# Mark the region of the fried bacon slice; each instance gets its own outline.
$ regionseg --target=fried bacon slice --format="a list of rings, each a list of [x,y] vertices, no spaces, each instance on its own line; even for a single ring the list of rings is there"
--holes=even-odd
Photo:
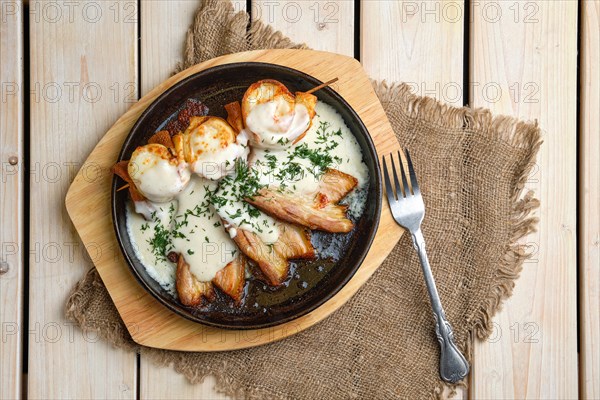
[[[245,275],[246,259],[242,254],[236,257],[222,269],[218,271],[214,279],[210,282],[203,282],[198,280],[190,270],[189,266],[182,255],[179,255],[177,262],[176,279],[176,287],[180,300],[184,305],[194,307],[201,305],[204,297],[208,302],[213,301],[215,297],[214,286],[216,286],[226,294],[230,296],[236,303],[240,303],[242,298],[245,281]]]
[[[280,230],[280,235],[277,242],[272,245],[268,245],[261,240],[259,236],[252,232],[241,229],[238,229],[234,240],[243,253],[258,264],[258,266],[270,285],[278,286],[286,279],[289,269],[288,259],[311,259],[315,257],[315,251],[310,241],[310,233],[305,229],[292,224],[280,223],[278,226]]]
[[[269,246],[263,242],[255,233],[238,228],[234,241],[245,255],[256,262],[270,285],[277,285],[281,284],[287,275],[288,267],[287,260],[274,250],[273,246]]]
[[[224,107],[227,113],[227,121],[234,129],[238,134],[244,129],[243,122],[241,105],[239,101],[235,101],[227,104]]]
[[[310,232],[304,228],[296,225],[285,223],[280,223],[278,225],[280,233],[278,240],[274,244],[275,251],[288,260],[293,259],[314,259],[316,254],[315,250],[310,240]]]
[[[299,197],[295,195],[286,193],[282,193],[275,189],[263,188],[251,199],[247,199],[248,202],[268,214],[281,220],[298,224],[313,229],[323,230],[327,232],[340,233],[350,232],[353,228],[353,223],[346,216],[346,206],[328,203],[323,206],[317,206],[313,199]]]
[[[312,124],[312,120],[316,114],[315,108],[317,103],[317,98],[315,95],[303,92],[295,92],[295,103],[304,105],[307,108]]]
[[[176,276],[176,289],[181,303],[187,306],[194,307],[201,305],[204,298],[205,299],[210,302],[214,299],[215,295],[213,284],[210,282],[201,282],[191,273],[189,263],[188,265],[184,258],[180,253],[177,263]]]
[[[300,104],[304,105],[307,109],[310,117],[310,123],[308,129],[297,138],[294,140],[293,144],[295,144],[304,138],[311,126],[312,126],[313,120],[316,114],[315,108],[317,103],[317,97],[312,94],[307,93],[303,92],[295,92],[295,100],[296,104]]]
[[[245,277],[246,257],[242,255],[238,255],[238,256],[217,273],[215,277],[212,281],[212,283],[232,298],[239,304],[242,298],[245,282]]]
[[[128,183],[128,187],[131,199],[135,202],[142,201],[146,200],[144,196],[139,192],[129,174],[128,170],[129,160],[124,160],[126,161],[121,161],[115,164],[112,168],[112,172]]]
[[[324,206],[330,203],[336,204],[351,191],[356,187],[358,183],[357,179],[350,175],[335,169],[328,169],[322,176],[319,182],[315,198],[315,203],[320,207]]]
[[[275,188],[268,187],[260,189],[256,195],[246,201],[268,214],[281,220],[314,229],[337,233],[343,233],[350,232],[353,228],[353,223],[346,216],[347,206],[336,204],[357,185],[357,179],[338,170],[330,169],[322,175],[316,193],[312,196],[302,197],[295,194],[282,192]]]
[[[154,135],[149,138],[148,143],[149,144],[160,144],[170,149],[174,149],[174,143],[169,132],[165,130],[157,132]]]

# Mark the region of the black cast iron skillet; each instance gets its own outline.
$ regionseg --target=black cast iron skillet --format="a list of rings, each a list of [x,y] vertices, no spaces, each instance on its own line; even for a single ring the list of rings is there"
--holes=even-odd
[[[333,244],[337,257],[325,259],[319,257],[315,260],[292,262],[289,278],[280,288],[272,288],[257,279],[247,280],[243,304],[237,306],[225,295],[217,290],[217,299],[209,305],[201,308],[191,308],[183,305],[172,295],[151,278],[135,254],[126,227],[128,191],[116,191],[123,183],[115,176],[112,187],[112,204],[113,222],[120,247],[131,270],[143,287],[168,309],[186,318],[204,324],[222,328],[243,329],[257,329],[284,323],[314,310],[332,297],[350,280],[361,264],[373,240],[380,218],[382,189],[378,158],[369,133],[357,114],[339,94],[328,87],[315,93],[318,99],[334,107],[341,115],[360,145],[370,175],[367,203],[364,213],[355,223],[355,230],[346,234],[312,233],[313,242],[325,246]],[[246,62],[218,66],[202,71],[179,82],[161,95],[144,111],[125,140],[117,161],[128,160],[137,146],[146,144],[149,137],[163,126],[168,118],[176,113],[189,98],[200,100],[209,107],[209,114],[226,118],[223,106],[232,101],[240,101],[247,87],[260,79],[275,79],[286,85],[292,92],[309,90],[322,82],[302,72],[289,68],[271,64]]]

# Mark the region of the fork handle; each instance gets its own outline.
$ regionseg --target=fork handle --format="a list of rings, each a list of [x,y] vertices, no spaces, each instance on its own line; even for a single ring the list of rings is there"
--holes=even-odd
[[[411,234],[414,246],[418,253],[422,268],[434,315],[436,326],[436,335],[440,345],[440,364],[439,369],[441,378],[445,381],[455,383],[466,377],[469,371],[469,365],[465,358],[456,345],[454,339],[453,330],[444,313],[429,262],[425,248],[425,241],[420,228]]]

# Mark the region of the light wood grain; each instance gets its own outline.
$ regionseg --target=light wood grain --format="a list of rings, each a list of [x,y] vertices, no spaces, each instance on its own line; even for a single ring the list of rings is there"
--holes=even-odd
[[[175,399],[179,400],[188,399],[217,400],[231,399],[229,397],[217,392],[214,388],[216,383],[215,376],[207,376],[202,383],[191,384],[186,377],[181,374],[176,372],[171,366],[165,367],[158,367],[147,362],[146,365],[142,364],[140,372],[140,391],[142,399]]]
[[[411,85],[415,93],[434,97],[441,101],[458,106],[462,106],[463,92],[463,44],[464,6],[462,1],[415,2],[411,1],[382,1],[362,0],[361,5],[361,21],[360,32],[361,62],[371,77],[375,79],[384,79],[391,83],[401,81]],[[467,398],[468,392],[460,387],[455,398]]]
[[[275,18],[274,27],[295,40],[301,41],[316,49],[337,52],[350,55],[354,52],[353,39],[353,4],[349,1],[340,1],[333,5],[321,3],[305,2],[300,3],[302,14],[299,20],[294,19],[287,21],[283,18]],[[178,382],[178,385],[169,385],[170,391],[169,396],[177,398],[221,398],[213,388],[215,379],[208,379],[200,385],[193,385],[170,368],[159,368],[154,366],[142,357],[140,370],[141,380],[141,391],[142,397],[159,397],[164,394],[165,382]],[[177,31],[170,29],[157,35],[152,32],[142,35],[142,48],[149,46],[160,48],[173,48],[172,43],[181,43],[184,37]],[[162,61],[151,58],[152,65],[145,67],[148,56],[142,51],[141,57],[142,69],[142,82],[148,82],[155,78],[155,85],[163,80],[174,66],[165,65],[162,74],[154,68],[157,63]],[[147,10],[154,15],[169,15],[173,18],[179,19],[187,15],[187,3],[183,3],[183,7],[178,9],[168,8],[175,11],[171,14],[166,14],[167,10],[162,10],[164,2],[151,2],[149,7],[142,3],[142,18],[145,22],[149,17],[143,10]],[[254,17],[268,23],[268,6],[258,3],[253,3]],[[245,9],[245,2],[235,2],[234,6],[235,11]],[[278,5],[279,9],[284,10],[290,7],[283,2]],[[144,94],[146,88],[152,87],[142,84]],[[175,55],[170,59],[175,59],[180,55]]]
[[[527,120],[538,120],[542,130],[544,143],[537,160],[537,167],[527,185],[541,200],[539,231],[525,239],[534,253],[532,259],[526,263],[511,298],[494,320],[496,329],[489,342],[476,342],[472,391],[473,398],[498,399],[514,398],[547,399],[572,399],[578,397],[577,323],[576,228],[576,184],[577,28],[577,3],[572,1],[536,2],[482,2],[473,9],[471,31],[471,98],[474,106],[487,106],[495,113],[509,114]],[[491,10],[499,7],[502,16],[496,21]]]
[[[23,314],[23,303],[24,255],[22,238],[23,229],[23,130],[23,13],[18,1],[2,2],[1,14],[3,19],[0,25],[0,59],[2,63],[0,70],[0,162],[1,167],[0,200],[0,266],[9,270],[0,276],[0,324],[2,335],[2,341],[0,347],[0,370],[1,374],[0,399],[21,398]],[[16,157],[17,165],[12,165],[8,160]]]
[[[580,97],[581,101],[580,116],[580,178],[579,186],[580,202],[580,279],[580,358],[580,393],[582,399],[593,399],[600,398],[600,225],[600,67],[600,1],[585,1],[581,7],[581,36]]]
[[[141,32],[140,41],[140,67],[141,95],[145,94],[172,75],[177,63],[181,61],[187,31],[192,24],[195,12],[198,6],[198,2],[192,1],[181,1],[174,8],[172,0],[142,1],[140,7]]]
[[[354,276],[338,293],[319,308],[297,319],[271,328],[243,331],[223,330],[202,325],[183,319],[163,307],[137,283],[119,254],[110,216],[110,176],[104,176],[90,184],[82,173],[77,175],[67,195],[66,204],[70,216],[84,243],[94,242],[104,250],[94,262],[115,304],[135,341],[148,346],[170,349],[204,351],[230,350],[254,346],[282,339],[317,323],[343,305],[374,272],[389,253],[403,232],[393,220],[387,207],[383,207],[377,233],[367,256]],[[379,154],[386,154],[399,148],[386,116],[360,64],[355,60],[345,56],[309,50],[268,50],[241,53],[220,57],[197,65],[169,79],[146,95],[118,120],[97,145],[87,161],[107,169],[113,164],[125,137],[140,114],[158,95],[178,81],[201,70],[220,64],[245,61],[257,61],[289,66],[324,80],[334,74],[340,78],[338,91],[361,118],[368,130]]]
[[[574,300],[575,204],[574,100],[576,1],[562,1],[555,3],[539,1],[475,1],[471,15],[471,99],[498,112],[525,118],[538,118],[546,136],[542,155],[529,185],[542,198],[540,233],[526,240],[537,252],[532,263],[527,263],[514,295],[498,316],[491,342],[476,345],[470,398],[577,398]],[[30,398],[135,397],[135,357],[116,350],[91,336],[84,339],[76,328],[63,325],[62,310],[65,295],[84,269],[81,251],[74,251],[78,259],[32,262],[32,323],[30,339]],[[361,58],[371,77],[411,82],[417,92],[460,106],[463,68],[462,25],[451,11],[456,1],[410,1],[362,0]],[[586,0],[582,4],[581,68],[580,217],[580,371],[579,384],[581,399],[600,397],[599,351],[599,226],[598,117],[598,1]],[[128,76],[118,87],[120,100],[134,101],[138,93],[122,86],[132,81],[136,89],[135,60],[125,56],[106,63],[113,54],[136,53],[137,29],[123,24],[129,2],[99,2],[103,11],[102,27],[79,20],[74,25],[47,20],[32,25],[32,82],[84,82],[78,67],[83,53],[91,80],[113,80]],[[81,162],[109,125],[132,103],[63,102],[40,101],[32,112],[32,164],[56,160]],[[182,39],[198,1],[186,0],[173,4],[154,0],[141,2],[141,86],[142,94],[167,78],[182,49]],[[31,245],[65,242],[61,250],[68,251],[75,234],[64,227],[69,225],[59,201],[70,178],[54,183],[40,181],[42,165],[31,177],[33,211]],[[353,55],[350,41],[341,43],[349,27],[340,21],[319,26],[313,19],[312,1],[297,1],[303,12],[301,23],[296,23],[288,4],[288,21],[277,13],[272,24],[296,40],[315,48]],[[171,368],[154,368],[141,359],[140,398],[221,398],[211,389],[215,381],[209,378],[201,385],[191,385]],[[19,352],[8,341],[0,345],[1,398],[18,397]],[[14,108],[3,102],[0,108],[0,161],[4,166],[11,149],[22,156],[20,142],[7,144],[15,135]],[[0,322],[8,321],[10,310],[19,310],[21,288],[14,287],[11,267],[9,286],[5,275],[0,278]],[[18,71],[6,32],[16,28],[0,23],[1,82],[6,82],[5,74]],[[22,235],[14,213],[6,216],[9,179],[19,179],[10,177],[1,189],[2,241]],[[32,2],[32,21],[43,13],[43,2]],[[119,26],[109,24],[116,12],[108,7],[116,3],[120,8]],[[345,12],[354,12],[353,1],[335,1]],[[56,321],[66,337],[52,344]],[[320,20],[325,20],[327,2],[319,1]],[[77,2],[75,17],[79,17],[84,3]],[[63,175],[77,168],[63,165]],[[279,1],[274,10],[282,11],[284,2]],[[267,10],[259,17],[268,23]],[[49,140],[54,130],[62,133]],[[179,23],[164,24],[161,18]],[[16,224],[8,229],[5,220]],[[103,87],[111,97],[115,92]],[[500,5],[501,16],[495,14]]]
[[[141,95],[144,95],[171,75],[182,56],[187,29],[191,26],[194,14],[199,3],[195,1],[181,1],[174,8],[171,0],[162,1],[148,1],[140,3],[141,27],[141,50],[140,54],[141,78]],[[201,384],[190,384],[188,380],[171,367],[159,367],[146,357],[140,355],[140,398],[147,399],[172,398],[177,399],[222,399],[214,390],[214,378],[209,377]],[[234,1],[234,11],[245,11],[246,1]]]
[[[333,52],[350,56],[354,56],[354,2],[348,0],[330,1],[318,0],[284,1],[252,0],[250,12],[253,20],[260,20],[278,30],[295,42],[307,44],[311,49]]]
[[[201,2],[189,0],[179,1],[175,7],[172,0],[152,0],[140,2],[141,38],[140,46],[141,94],[143,95],[172,75],[177,63],[181,61],[187,32],[192,24],[196,10]],[[232,1],[235,13],[246,9],[246,1]]]
[[[71,289],[91,264],[69,221],[64,205],[64,197],[71,181],[89,153],[100,138],[137,96],[137,11],[135,2],[123,1],[77,3],[69,18],[67,4],[54,2],[50,11],[46,2],[31,1],[31,28],[31,99],[31,173],[29,177],[31,200],[30,246],[29,349],[28,394],[29,398],[136,398],[136,355],[119,350],[92,334],[86,335],[64,318],[65,301]],[[87,179],[92,181],[103,172],[89,165]]]
[[[361,0],[361,61],[371,78],[392,81],[401,81],[411,85],[416,94],[431,96],[450,104],[461,106],[463,101],[463,46],[464,6],[462,1],[446,0],[430,2],[424,1],[385,1]]]

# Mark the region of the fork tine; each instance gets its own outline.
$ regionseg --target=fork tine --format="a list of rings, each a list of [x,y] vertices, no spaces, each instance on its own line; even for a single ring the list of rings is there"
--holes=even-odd
[[[388,200],[388,202],[393,203],[391,202],[396,201],[393,188],[392,188],[390,179],[386,162],[385,157],[386,156],[382,156],[383,164],[384,179],[386,188],[386,193]]]
[[[411,195],[410,188],[407,181],[407,175],[404,168],[400,151],[398,151],[398,154],[399,162],[401,170],[402,178],[404,189],[405,197]]]
[[[415,195],[421,192],[419,188],[418,183],[410,155],[408,149],[405,149],[406,158],[407,158],[408,167],[410,175],[412,188],[413,188],[413,192]]]
[[[406,182],[404,182],[404,186],[401,186],[399,182],[397,171],[393,157],[393,154],[390,154],[391,161],[392,165],[392,170],[394,181],[394,182],[396,189],[397,197],[400,198],[400,196],[406,197]],[[399,159],[400,161],[400,165],[401,163],[401,159]]]

